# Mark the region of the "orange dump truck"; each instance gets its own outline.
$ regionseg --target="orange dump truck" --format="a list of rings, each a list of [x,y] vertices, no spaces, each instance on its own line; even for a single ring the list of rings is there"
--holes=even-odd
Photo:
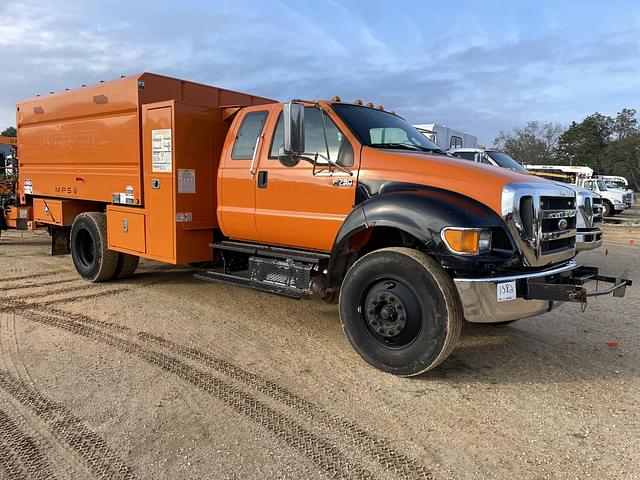
[[[146,73],[21,102],[17,106],[19,166],[18,204],[31,210],[35,221],[49,226],[54,254],[70,253],[79,275],[91,281],[107,281],[132,275],[141,256],[171,264],[207,262],[215,266],[195,274],[200,279],[236,284],[297,298],[315,294],[329,301],[339,299],[340,318],[352,346],[370,365],[398,375],[414,375],[438,366],[454,348],[464,320],[482,323],[507,322],[549,311],[563,302],[586,302],[589,296],[608,294],[622,296],[630,280],[600,275],[595,267],[578,266],[575,260],[576,212],[574,191],[545,180],[449,157],[402,118],[380,107],[340,101],[278,101]],[[584,287],[591,279],[611,283],[610,289],[593,291]]]

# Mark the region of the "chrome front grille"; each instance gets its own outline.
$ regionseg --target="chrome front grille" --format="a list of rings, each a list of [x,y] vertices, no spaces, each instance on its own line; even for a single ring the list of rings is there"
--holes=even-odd
[[[504,188],[502,200],[502,213],[526,265],[531,266],[542,266],[573,258],[575,254],[576,220],[576,200],[575,193],[567,188],[541,184],[511,184]]]
[[[602,198],[594,197],[592,199],[593,217],[592,226],[596,226],[597,224],[601,224],[603,221],[604,208]]]

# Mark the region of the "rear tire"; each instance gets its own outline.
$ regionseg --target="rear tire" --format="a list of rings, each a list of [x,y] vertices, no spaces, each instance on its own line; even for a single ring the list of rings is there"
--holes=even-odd
[[[71,231],[70,246],[72,258],[76,269],[82,277],[93,282],[100,282],[107,281],[113,278],[118,264],[119,253],[107,249],[106,215],[98,212],[80,213],[74,221]]]
[[[137,268],[139,263],[140,257],[123,253],[119,253],[118,263],[116,269],[114,276],[115,279],[121,279],[130,278],[135,272]]]
[[[368,254],[357,261],[346,274],[340,293],[339,308],[343,328],[353,348],[371,365],[383,371],[402,376],[413,376],[435,368],[451,354],[460,335],[463,319],[461,303],[453,282],[438,263],[422,252],[408,248],[385,248]]]

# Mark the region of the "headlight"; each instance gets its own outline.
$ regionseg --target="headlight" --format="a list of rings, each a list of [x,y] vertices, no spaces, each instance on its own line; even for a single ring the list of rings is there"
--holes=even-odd
[[[460,255],[475,255],[487,253],[491,250],[491,241],[492,235],[490,230],[484,229],[457,227],[447,227],[441,230],[441,237],[450,252]]]

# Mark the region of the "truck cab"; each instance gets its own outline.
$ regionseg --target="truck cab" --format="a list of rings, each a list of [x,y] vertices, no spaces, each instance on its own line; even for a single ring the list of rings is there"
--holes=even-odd
[[[631,199],[625,191],[614,188],[609,188],[603,180],[596,178],[587,178],[578,180],[578,185],[602,196],[604,200],[605,211],[604,216],[611,216],[622,212],[627,208],[631,208]]]

